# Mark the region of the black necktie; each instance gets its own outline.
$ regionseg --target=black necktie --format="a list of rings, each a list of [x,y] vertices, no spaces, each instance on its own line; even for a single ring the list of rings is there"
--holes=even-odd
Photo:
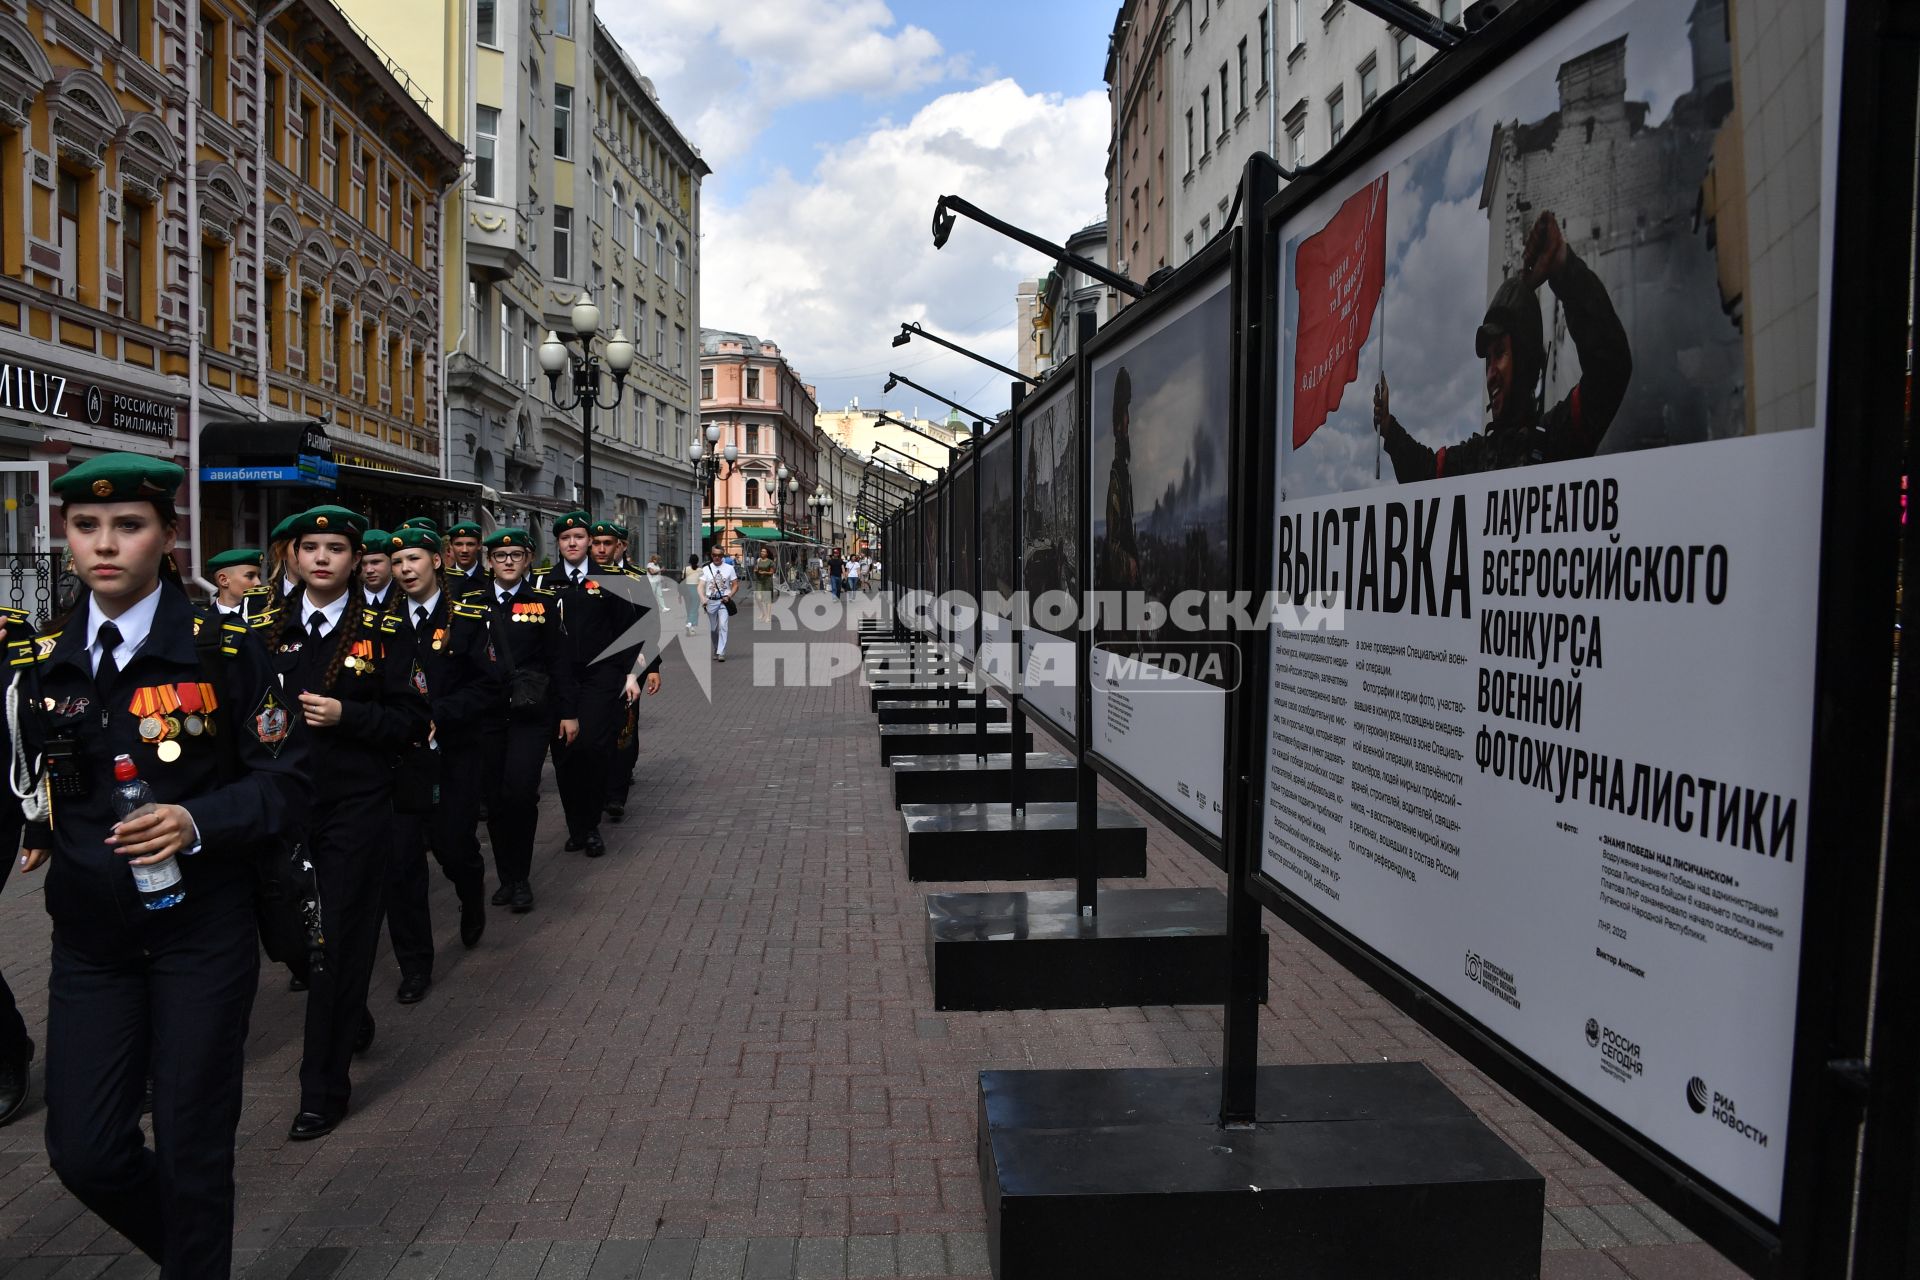
[[[324,637],[325,629],[325,616],[323,612],[317,610],[310,616],[308,628],[309,644],[318,645]]]
[[[417,604],[415,611],[415,628],[424,630],[427,622],[428,612],[426,606]]]
[[[114,651],[122,644],[122,637],[116,625],[110,621],[102,623],[97,632],[96,642],[101,650],[100,660],[95,672],[96,689],[103,692],[107,691],[116,679],[120,671]]]

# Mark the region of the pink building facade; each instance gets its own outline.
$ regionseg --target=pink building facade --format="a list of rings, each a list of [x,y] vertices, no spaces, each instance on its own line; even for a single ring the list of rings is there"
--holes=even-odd
[[[717,537],[730,554],[745,551],[743,531],[780,529],[794,536],[817,537],[815,513],[806,500],[819,490],[815,392],[790,366],[775,343],[750,334],[702,328],[699,401],[703,447],[709,426],[719,428],[719,439],[709,447],[720,453],[730,444],[739,452],[731,470],[723,461],[710,504],[701,511],[702,543]],[[800,483],[782,509],[778,470],[783,464]]]

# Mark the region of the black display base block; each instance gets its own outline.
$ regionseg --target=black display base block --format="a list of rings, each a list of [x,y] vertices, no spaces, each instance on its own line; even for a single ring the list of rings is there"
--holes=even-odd
[[[991,753],[997,751],[1032,750],[1033,736],[1030,730],[1023,733],[1017,745],[1009,725],[989,725],[984,735],[971,723],[961,725],[921,724],[880,725],[880,760],[883,765],[890,764],[896,755],[929,754]]]
[[[1074,878],[1077,871],[1076,801],[1030,803],[1017,814],[1007,802],[901,805],[902,839],[910,881],[1012,881]],[[1146,827],[1142,821],[1118,806],[1100,805],[1095,843],[1100,878],[1140,878],[1146,875]]]
[[[875,709],[878,724],[975,724],[979,717],[977,698],[967,698],[957,707],[949,707],[936,702],[913,701],[881,701]],[[1003,703],[989,703],[986,709],[986,719],[989,724],[1009,722],[1009,708]]]
[[[915,803],[958,803],[974,801],[1008,801],[1011,788],[1011,754],[999,751],[983,759],[973,754],[896,756],[891,760],[895,807]],[[1053,752],[1028,752],[1025,762],[1025,797],[1031,802],[1073,800],[1076,794],[1077,769],[1072,757]]]
[[[870,691],[871,708],[877,711],[884,702],[944,703],[956,699],[966,706],[983,691],[980,687],[961,682],[925,683],[883,682],[873,684]]]
[[[1225,1003],[1229,967],[1226,898],[1218,889],[1102,889],[1097,916],[1081,917],[1073,891],[932,894],[927,896],[926,946],[937,1010],[1004,1010]],[[1264,933],[1258,972],[1266,973]],[[1098,1275],[1096,1270],[1060,1273]]]
[[[979,1074],[977,1144],[991,1264],[996,1280],[1047,1280],[1068,1276],[1153,1280],[1188,1276],[1222,1280],[1283,1276],[1290,1280],[1538,1280],[1541,1261],[1544,1179],[1417,1062],[1260,1067],[1256,1127],[1228,1132],[1217,1125],[1220,1079],[1214,1068],[989,1071]]]

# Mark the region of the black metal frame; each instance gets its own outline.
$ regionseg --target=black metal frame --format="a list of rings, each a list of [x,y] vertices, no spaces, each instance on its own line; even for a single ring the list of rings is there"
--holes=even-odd
[[[1893,1275],[1885,1260],[1913,1258],[1916,1149],[1913,1067],[1920,1057],[1910,1004],[1886,1010],[1876,1048],[1902,1076],[1865,1071],[1872,967],[1881,847],[1896,551],[1901,372],[1904,368],[1910,278],[1889,267],[1912,249],[1915,27],[1889,0],[1850,0],[1825,40],[1842,39],[1828,353],[1835,356],[1828,377],[1813,749],[1806,845],[1820,853],[1808,860],[1781,1221],[1777,1227],[1611,1116],[1425,984],[1259,871],[1268,662],[1264,649],[1244,664],[1237,753],[1245,793],[1234,862],[1251,870],[1236,884],[1749,1271],[1772,1280],[1847,1276],[1862,1106],[1869,1092],[1898,1098],[1892,1134],[1868,1134],[1868,1172],[1883,1177],[1888,1200],[1874,1219],[1876,1187],[1858,1186],[1862,1225],[1883,1224],[1887,1252],[1861,1255],[1859,1275]],[[1281,225],[1386,144],[1398,138],[1581,7],[1579,0],[1525,0],[1362,120],[1344,146],[1254,214],[1265,251],[1274,252]],[[1241,588],[1264,592],[1272,581],[1278,297],[1276,265],[1268,261],[1260,286],[1269,338],[1261,359],[1260,407],[1239,481],[1252,497],[1239,528],[1252,554]],[[1886,920],[1910,918],[1920,885],[1890,858]],[[1230,997],[1227,1073],[1239,1075],[1250,1055],[1235,1039]],[[1894,992],[1920,990],[1907,963],[1888,966]]]
[[[975,496],[977,541],[976,596],[981,602],[977,621],[974,669],[984,685],[998,689],[1011,699],[1016,691],[1008,681],[993,679],[992,664],[982,665],[976,659],[985,642],[987,612],[984,602],[987,589],[985,549],[984,475],[986,465],[1003,454],[1011,457],[1015,489],[1014,494],[1015,526],[1012,534],[1015,562],[1012,585],[1017,593],[1019,578],[1020,528],[1018,487],[1020,448],[1019,415],[1016,411],[1007,427],[985,436],[973,452],[976,486]],[[1002,618],[1007,623],[1017,667],[1020,633],[1017,618]]]
[[[953,466],[947,491],[948,557],[951,590],[965,593],[977,601],[979,534],[978,511],[978,470],[974,453],[970,450]],[[976,608],[971,624],[947,637],[963,667],[971,670],[974,665],[979,626]],[[971,500],[966,513],[965,529],[961,527],[959,504],[954,500],[961,495]],[[964,568],[972,568],[972,581],[970,585],[961,574]]]
[[[1240,342],[1237,299],[1241,284],[1235,269],[1237,235],[1216,239],[1139,302],[1132,304],[1089,341],[1080,354],[1082,376],[1076,379],[1077,408],[1081,427],[1079,458],[1082,478],[1082,601],[1088,601],[1099,587],[1093,561],[1092,510],[1094,424],[1090,410],[1094,366],[1107,352],[1130,341],[1136,332],[1200,292],[1213,290],[1225,276],[1233,315],[1228,343],[1235,348]],[[1096,635],[1083,617],[1079,635],[1077,717],[1085,728],[1081,736],[1087,765],[1224,870],[1226,865],[1223,841],[1176,806],[1093,749],[1090,669]],[[1227,767],[1223,740],[1219,795],[1226,796]],[[1242,407],[1230,400],[1230,419],[1237,418]],[[1230,713],[1234,693],[1220,692]],[[1227,425],[1229,440],[1236,428],[1231,419]]]
[[[1027,511],[1022,480],[1027,418],[1041,407],[1055,407],[1063,398],[1073,413],[1076,433],[1082,429],[1079,417],[1080,396],[1085,384],[1081,357],[1077,352],[1064,367],[1022,402],[1015,414],[1017,519],[1015,588],[1022,594],[1029,590],[1024,577]],[[1078,755],[1080,738],[1025,696],[1025,640],[1028,629],[1054,640],[1068,640],[1076,645],[1075,685],[1076,719],[1083,675],[1079,668],[1078,635],[1064,637],[1037,627],[1015,627],[1020,677],[1019,687],[1012,691],[1012,699],[1025,716],[1038,722],[1053,737]],[[1086,590],[1084,552],[1087,515],[1076,495],[1076,545],[1082,555],[1077,595]],[[1068,465],[1081,461],[1077,448]],[[1084,489],[1084,473],[1079,478]],[[1066,381],[1064,391],[1058,383]]]

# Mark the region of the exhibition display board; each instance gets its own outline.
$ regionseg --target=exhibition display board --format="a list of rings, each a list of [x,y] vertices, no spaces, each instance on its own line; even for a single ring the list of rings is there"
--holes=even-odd
[[[1835,244],[1881,173],[1911,159],[1911,100],[1887,160],[1855,113],[1852,151],[1842,146],[1843,98],[1871,88],[1843,75],[1877,4],[1595,0],[1521,6],[1379,111],[1360,142],[1289,186],[1257,217],[1268,246],[1265,435],[1243,491],[1270,536],[1253,589],[1277,604],[1248,695],[1259,896],[1757,1274],[1810,1275],[1852,1175],[1828,1079],[1864,1020],[1873,872],[1837,854],[1876,847],[1872,664],[1884,672],[1893,573],[1869,532],[1887,521],[1846,484],[1887,479],[1888,444],[1840,406],[1876,396],[1837,333],[1898,335],[1898,313],[1849,314]],[[1126,352],[1094,360],[1094,423],[1104,414],[1101,372]]]
[[[1223,762],[1228,690],[1238,683],[1237,638],[1208,631],[1208,598],[1231,588],[1227,529],[1230,462],[1226,446],[1232,401],[1233,285],[1230,239],[1221,239],[1096,336],[1083,357],[1087,384],[1086,436],[1093,628],[1088,664],[1086,744],[1095,764],[1216,849],[1221,832]]]
[[[1023,401],[1018,410],[1019,507],[1017,585],[1028,607],[1020,637],[1020,697],[1028,714],[1040,719],[1063,743],[1076,744],[1078,642],[1076,605],[1082,586],[1079,476],[1081,471],[1076,359]]]
[[[1016,478],[1018,418],[982,437],[977,453],[980,614],[976,670],[986,683],[1010,692],[1018,683],[1018,648],[1014,599],[1017,588],[1019,535]]]

